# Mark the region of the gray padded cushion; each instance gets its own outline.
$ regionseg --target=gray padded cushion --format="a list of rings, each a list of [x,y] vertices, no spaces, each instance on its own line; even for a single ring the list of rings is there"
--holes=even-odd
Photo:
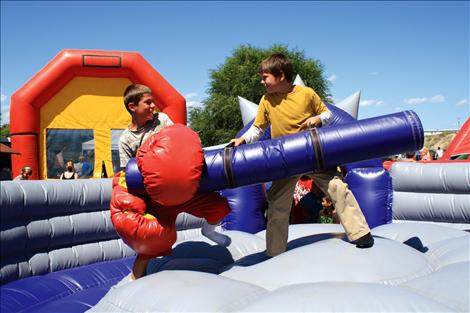
[[[393,218],[399,220],[430,221],[437,222],[470,223],[470,194],[437,194],[425,193],[403,192],[393,192]]]
[[[393,191],[398,191],[422,193],[435,193],[458,194],[470,194],[470,162],[442,163],[397,162],[391,166],[391,172],[393,187]]]
[[[134,251],[122,242],[112,224],[109,211],[112,179],[82,179],[78,180],[45,180],[23,181],[1,181],[0,213],[1,219],[1,238],[0,283],[4,284],[13,280],[93,263],[121,258],[133,255]],[[187,214],[180,214],[177,219],[177,230],[200,227],[203,220]]]
[[[1,201],[2,209],[0,210],[2,221],[36,219],[64,215],[68,213],[74,213],[95,211],[108,209],[111,195],[111,179],[89,179],[85,180],[46,180],[24,181],[1,181]]]
[[[470,262],[464,262],[456,263],[437,270],[429,275],[412,280],[405,283],[402,286],[412,291],[431,299],[445,299],[445,302],[459,312],[468,312],[470,306],[469,303],[469,296],[468,279],[466,282],[462,277],[470,277]],[[450,289],[449,286],[453,286]]]
[[[247,267],[238,263],[220,275],[189,271],[163,271],[152,274],[133,282],[123,281],[109,292],[90,312],[316,312],[466,312],[470,310],[469,297],[470,291],[468,281],[470,256],[468,247],[470,235],[466,232],[434,225],[409,223],[397,225],[389,224],[374,228],[375,245],[369,249],[359,249],[345,241],[344,233],[335,225],[316,224],[290,225],[289,230],[289,251]],[[260,253],[264,247],[263,233],[255,235],[226,230],[225,234],[231,237],[232,243],[227,249],[235,260],[245,259]],[[417,238],[427,247],[427,252],[423,253],[406,244],[411,238]],[[205,238],[198,236],[191,240],[209,242]]]
[[[470,162],[429,163],[409,162],[397,162],[392,165],[391,172],[393,188],[393,218],[397,220],[403,220],[424,221],[450,223],[470,223]]]

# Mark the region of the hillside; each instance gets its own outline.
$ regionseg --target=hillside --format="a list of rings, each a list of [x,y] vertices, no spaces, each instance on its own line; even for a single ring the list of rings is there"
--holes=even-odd
[[[435,151],[439,147],[440,147],[445,150],[456,135],[456,133],[454,132],[443,132],[439,134],[433,134],[427,135],[425,134],[424,146],[428,147],[431,150]]]

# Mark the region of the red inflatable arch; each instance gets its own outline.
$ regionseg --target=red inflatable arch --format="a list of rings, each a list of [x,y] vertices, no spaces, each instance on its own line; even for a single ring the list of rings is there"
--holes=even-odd
[[[33,179],[43,179],[44,166],[39,155],[44,148],[42,146],[45,130],[41,129],[40,114],[41,108],[65,87],[68,83],[77,78],[125,78],[124,82],[140,83],[149,86],[153,91],[156,103],[160,110],[170,116],[174,122],[186,124],[186,105],[184,97],[175,89],[137,52],[123,52],[88,50],[63,50],[23,86],[11,96],[10,125],[12,148],[22,154],[12,156],[12,167],[13,173],[17,174],[23,165],[27,164],[33,167]]]

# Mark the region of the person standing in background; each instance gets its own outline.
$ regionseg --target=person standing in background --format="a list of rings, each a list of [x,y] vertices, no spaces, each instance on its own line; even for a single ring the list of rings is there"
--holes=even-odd
[[[441,159],[444,153],[443,148],[442,150],[440,146],[439,146],[435,153],[435,159],[437,160]]]
[[[79,163],[78,161],[75,165],[75,169],[78,175],[78,177],[81,177],[83,174],[82,170],[84,161],[84,157],[85,156],[81,155],[79,157]]]
[[[78,179],[78,175],[76,171],[75,172],[74,164],[72,160],[68,160],[66,164],[66,169],[60,176],[60,178],[61,180],[66,179],[64,180],[73,179]]]
[[[24,166],[21,170],[21,171],[20,175],[17,176],[12,180],[16,181],[21,180],[28,180],[29,178],[32,174],[32,168],[29,166]]]
[[[429,149],[427,147],[423,147],[420,151],[420,160],[424,161],[428,161],[433,159],[432,158],[429,152]]]

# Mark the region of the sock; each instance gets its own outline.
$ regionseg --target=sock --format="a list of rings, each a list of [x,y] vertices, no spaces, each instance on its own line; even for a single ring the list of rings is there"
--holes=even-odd
[[[230,245],[231,241],[230,237],[227,236],[216,232],[215,229],[216,225],[209,224],[206,220],[201,229],[201,233],[206,237],[213,241],[219,245],[226,246]]]

